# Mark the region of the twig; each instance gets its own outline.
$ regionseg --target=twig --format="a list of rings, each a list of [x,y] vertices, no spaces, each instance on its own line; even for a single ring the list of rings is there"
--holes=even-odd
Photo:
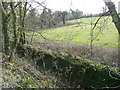
[[[108,87],[107,85],[104,87],[97,88],[93,86],[91,86],[91,88],[99,90],[97,89],[115,89],[120,88],[120,85],[113,87]]]
[[[91,34],[90,32],[91,38],[90,46],[91,50],[91,60],[93,56],[92,49],[93,51],[93,42],[97,37],[100,33],[101,29],[102,30],[101,28],[99,32],[94,38],[93,33],[93,32],[99,21],[102,17],[102,16],[106,15],[109,11],[105,13],[104,13],[99,17],[95,23],[95,24],[91,30]],[[92,27],[92,22],[91,25]]]
[[[108,13],[109,13],[109,11],[107,12],[102,14],[97,20],[95,23],[94,27],[91,29],[94,30],[99,21],[102,17],[103,16],[107,14]]]
[[[110,70],[109,72],[109,76],[114,79],[116,80],[120,80],[120,79],[117,78],[112,76],[110,73]],[[119,75],[118,72],[117,74]]]

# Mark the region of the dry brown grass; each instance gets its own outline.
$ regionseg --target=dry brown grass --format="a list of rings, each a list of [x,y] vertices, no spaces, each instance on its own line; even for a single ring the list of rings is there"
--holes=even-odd
[[[91,52],[90,45],[86,44],[77,45],[73,44],[66,45],[60,42],[50,41],[49,41],[42,43],[35,40],[34,40],[32,44],[32,45],[39,46],[43,48],[48,50],[52,50],[58,52],[64,52],[73,56],[78,56],[82,58],[92,60],[102,64],[113,66],[115,66],[115,68],[118,64],[118,49],[116,48],[108,48],[98,47],[94,45],[93,46],[93,51],[92,49],[93,54],[91,58]]]

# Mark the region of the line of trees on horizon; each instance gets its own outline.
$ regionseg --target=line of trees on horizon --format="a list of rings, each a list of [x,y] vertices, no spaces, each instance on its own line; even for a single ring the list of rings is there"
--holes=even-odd
[[[54,11],[54,13],[51,9],[43,8],[44,9],[40,12],[42,13],[40,13],[34,8],[32,9],[27,13],[26,18],[26,24],[27,28],[34,28],[36,30],[40,29],[44,29],[53,27],[58,26],[62,24],[62,25],[66,24],[66,21],[69,20],[78,19],[83,16],[83,12],[78,10],[79,9],[75,10],[72,10],[72,9],[69,11]],[[34,22],[34,26],[33,24]]]

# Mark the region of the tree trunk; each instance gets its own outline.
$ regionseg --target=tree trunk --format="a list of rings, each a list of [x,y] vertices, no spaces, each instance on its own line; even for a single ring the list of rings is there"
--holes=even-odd
[[[22,26],[24,29],[25,20],[27,9],[26,10],[27,6],[27,2],[26,1],[23,9],[24,12],[23,17],[23,21],[22,19],[23,23],[22,21]],[[25,39],[26,37],[24,36],[26,36],[24,31],[23,33],[23,44],[25,44],[26,40]]]
[[[2,5],[3,6],[2,11],[2,27],[3,39],[4,43],[3,41],[4,46],[3,49],[3,53],[6,53],[4,54],[9,55],[9,50],[10,52],[9,47],[9,42],[8,29],[8,17],[6,13],[7,5],[7,3],[3,2]]]
[[[19,7],[19,29],[18,29],[20,34],[19,43],[21,43],[21,45],[23,41],[22,36],[23,38],[22,33],[22,2],[20,2]]]
[[[62,18],[63,22],[64,26],[65,24],[65,18]]]
[[[3,41],[2,32],[1,34],[2,30],[2,13],[0,13],[0,53],[2,53],[2,49]],[[0,5],[0,12],[2,12],[1,3]]]
[[[12,20],[13,25],[14,35],[13,49],[14,48],[16,48],[17,42],[17,36],[16,23],[16,14],[14,9],[13,2],[10,3],[10,4],[12,15],[13,22]]]
[[[113,2],[105,2],[105,3],[107,6],[112,17],[114,23],[117,29],[119,34],[120,34],[120,19],[118,14],[117,13],[115,6]]]
[[[114,3],[110,0],[104,0],[104,1],[107,6],[112,17],[114,23],[118,31],[118,67],[120,67],[120,18],[118,14],[117,13]]]
[[[22,7],[22,2],[19,7],[20,17],[20,42],[21,44],[25,44],[25,40],[26,42],[25,38],[24,25],[26,13],[27,1],[24,5],[23,10]],[[21,12],[22,10],[23,12],[24,13]]]
[[[118,66],[120,69],[120,34],[119,32],[118,39]]]

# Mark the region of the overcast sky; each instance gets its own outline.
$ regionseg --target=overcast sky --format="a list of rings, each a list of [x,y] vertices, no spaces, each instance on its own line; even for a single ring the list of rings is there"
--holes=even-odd
[[[46,3],[47,7],[53,10],[62,10],[62,11],[66,10],[70,10],[70,8],[75,9],[73,10],[78,9],[79,9],[79,10],[84,12],[84,14],[89,13],[90,14],[94,14],[102,12],[102,9],[105,5],[103,1],[104,0],[46,0]],[[118,5],[118,3],[120,0],[112,0],[116,5],[117,7]]]

